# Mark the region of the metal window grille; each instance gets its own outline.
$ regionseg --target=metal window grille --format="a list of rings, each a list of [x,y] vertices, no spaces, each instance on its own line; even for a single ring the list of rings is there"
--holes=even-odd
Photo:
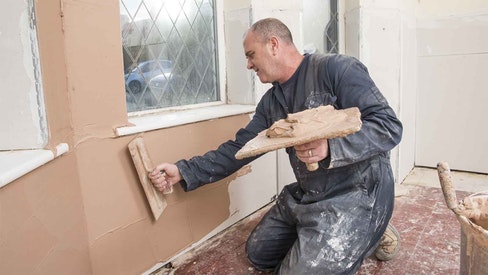
[[[143,111],[148,110],[218,101],[220,96],[218,86],[218,73],[215,4],[213,0],[120,0],[121,30],[122,37],[127,108],[128,112]]]

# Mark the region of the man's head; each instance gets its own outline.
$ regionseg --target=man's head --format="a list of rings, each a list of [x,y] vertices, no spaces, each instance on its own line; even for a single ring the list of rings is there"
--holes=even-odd
[[[293,40],[291,32],[285,24],[279,20],[274,18],[266,18],[256,22],[250,27],[250,31],[254,32],[257,36],[261,38],[264,43],[274,36],[279,38],[283,42],[288,44],[292,44]]]
[[[244,50],[247,60],[247,68],[254,70],[263,83],[269,83],[277,81],[282,82],[286,81],[293,73],[301,62],[302,56],[297,50],[293,43],[293,39],[290,31],[287,26],[277,19],[273,18],[267,18],[258,21],[252,25],[246,34],[243,42]]]

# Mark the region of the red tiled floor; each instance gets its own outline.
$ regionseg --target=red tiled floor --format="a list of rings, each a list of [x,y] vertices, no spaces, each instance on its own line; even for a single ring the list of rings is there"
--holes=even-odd
[[[374,259],[367,259],[357,274],[361,275],[374,274],[458,274],[460,257],[460,226],[454,214],[446,207],[441,188],[434,188],[415,186],[410,191],[408,195],[396,198],[394,214],[391,222],[399,232],[401,237],[401,247],[399,252],[393,260],[386,262],[379,262]],[[468,193],[462,192],[457,193],[459,198],[465,197]]]
[[[379,274],[458,274],[460,257],[460,226],[454,214],[446,207],[441,189],[417,186],[411,186],[408,195],[397,197],[392,222],[401,235],[401,248],[396,258],[387,262],[380,262],[372,258],[367,259],[356,275]],[[246,258],[244,248],[247,237],[268,207],[266,207],[201,245],[172,262],[173,268],[164,272],[174,274],[196,274],[201,275],[234,274],[238,275],[251,274],[268,274],[256,270],[249,264]],[[469,193],[463,192],[458,192],[458,198],[463,198]],[[161,271],[157,274],[166,274]]]

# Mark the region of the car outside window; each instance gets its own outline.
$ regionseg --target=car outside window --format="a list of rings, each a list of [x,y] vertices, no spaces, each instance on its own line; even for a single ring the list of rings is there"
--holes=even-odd
[[[129,113],[134,112],[220,101],[218,82],[217,41],[215,25],[215,2],[211,0],[120,0],[121,32],[123,48],[125,89],[126,95],[127,109]]]

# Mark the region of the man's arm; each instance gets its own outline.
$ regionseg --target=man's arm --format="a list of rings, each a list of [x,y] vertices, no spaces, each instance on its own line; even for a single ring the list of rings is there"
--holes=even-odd
[[[210,151],[201,156],[195,156],[188,160],[180,160],[175,163],[183,179],[180,183],[185,191],[191,191],[205,184],[215,182],[224,178],[230,175],[259,156],[238,160],[235,158],[235,154],[250,140],[256,136],[261,131],[267,128],[264,109],[262,101],[258,105],[255,114],[248,125],[237,132],[234,140],[230,140],[222,144],[215,150]]]
[[[402,125],[385,98],[381,93],[369,75],[365,66],[354,58],[343,56],[339,56],[326,63],[327,69],[332,75],[332,81],[333,89],[337,97],[337,104],[339,108],[343,109],[351,107],[359,107],[361,114],[362,123],[361,131],[343,138],[329,139],[330,163],[329,167],[337,167],[346,165],[366,159],[383,152],[389,151],[393,148],[400,142],[402,134]]]

